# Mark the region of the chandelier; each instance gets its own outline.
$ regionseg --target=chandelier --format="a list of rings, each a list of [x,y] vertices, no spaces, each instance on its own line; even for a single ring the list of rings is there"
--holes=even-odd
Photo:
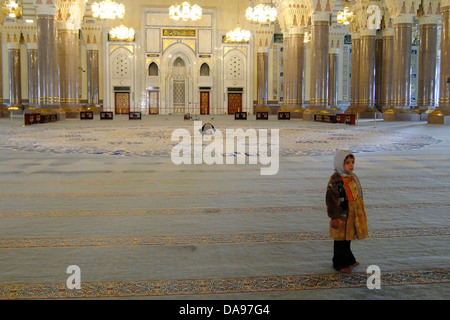
[[[307,43],[311,41],[311,33],[309,31],[305,30],[304,35],[304,43]]]
[[[2,1],[4,2],[2,7],[3,13],[9,17],[10,18],[20,18],[22,15],[22,4],[17,2],[14,0],[5,0],[7,1]]]
[[[251,36],[251,32],[247,30],[244,30],[239,27],[236,27],[234,30],[230,31],[226,34],[226,41],[229,42],[239,43],[242,42],[247,42],[250,40]]]
[[[344,7],[343,11],[339,11],[337,15],[337,22],[346,25],[350,24],[349,23],[354,21],[354,16],[353,12],[349,11],[349,9],[348,7]]]
[[[124,17],[125,13],[125,7],[123,4],[119,4],[110,0],[104,0],[99,3],[95,2],[92,5],[93,17],[98,17],[101,19],[113,19],[117,18],[121,19]]]
[[[277,16],[277,11],[275,7],[268,6],[261,3],[255,7],[248,7],[246,11],[246,19],[251,21],[254,22],[262,23],[269,22],[273,22],[276,20]]]
[[[169,7],[169,15],[171,19],[176,20],[183,19],[181,20],[186,21],[190,19],[194,21],[196,21],[202,18],[202,8],[196,4],[192,6],[186,1],[180,5],[176,4]]]
[[[109,40],[112,41],[133,41],[135,37],[135,32],[133,28],[128,28],[123,25],[118,26],[120,27],[116,27],[110,30],[109,35]]]

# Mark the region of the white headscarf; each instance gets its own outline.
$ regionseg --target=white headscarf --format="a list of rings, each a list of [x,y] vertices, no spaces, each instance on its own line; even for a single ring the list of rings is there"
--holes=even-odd
[[[342,176],[348,176],[352,174],[350,173],[345,171],[344,168],[344,162],[347,156],[350,155],[354,155],[348,150],[339,150],[335,153],[334,160],[334,169]]]

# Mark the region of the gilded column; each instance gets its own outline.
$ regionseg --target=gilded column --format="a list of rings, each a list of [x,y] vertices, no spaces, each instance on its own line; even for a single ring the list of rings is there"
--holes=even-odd
[[[292,39],[289,31],[286,31],[283,36],[283,45],[284,43],[283,52],[283,103],[280,111],[289,111],[289,107],[291,103],[292,99],[292,84],[293,86],[292,77],[293,73],[291,72],[290,63],[292,56],[291,47],[292,49]]]
[[[309,121],[314,120],[314,113],[321,112],[327,112],[328,100],[328,80],[329,28],[329,22],[330,14],[325,12],[314,13],[311,18],[311,61],[313,62],[311,66],[310,106],[303,112],[303,119]]]
[[[273,37],[274,26],[269,24],[270,25],[259,25],[256,32],[257,54],[257,105],[255,109],[256,112],[262,111],[267,112],[271,111],[268,105],[268,57],[269,49],[271,45]]]
[[[337,89],[338,85],[338,61],[339,49],[337,48],[330,48],[329,55],[329,80],[328,91],[329,105],[332,109],[333,108],[337,107],[338,101],[338,93]]]
[[[439,107],[428,116],[428,123],[437,124],[443,124],[450,125],[450,0],[441,0],[440,5],[441,19],[442,23],[441,28],[441,55],[440,76],[439,99]]]
[[[6,106],[4,105],[3,98],[3,64],[2,60],[4,59],[0,59],[0,115],[1,117],[6,116],[7,112],[6,111]],[[0,28],[0,57],[2,57],[3,41],[3,35]]]
[[[257,111],[268,111],[268,56],[268,52],[267,48],[259,47],[257,54]]]
[[[33,113],[39,105],[39,89],[38,82],[39,84],[38,63],[38,53],[36,33],[34,32],[27,32],[24,35],[27,47],[28,74],[28,101],[29,101],[27,109],[25,112],[29,112]]]
[[[277,4],[278,14],[278,21],[281,28],[286,36],[285,48],[287,48],[287,53],[285,50],[283,59],[284,63],[283,68],[283,74],[288,76],[288,81],[284,83],[284,95],[283,105],[279,111],[287,111],[291,113],[291,118],[302,118],[304,110],[303,104],[304,102],[304,72],[305,50],[304,35],[309,19],[314,11],[313,2],[302,0],[274,0],[273,2]],[[320,1],[318,1],[318,9],[321,9]],[[329,0],[326,0],[331,8]]]
[[[392,28],[382,30],[382,39],[383,43],[382,48],[382,62],[381,79],[380,98],[381,110],[384,112],[391,108],[392,101],[392,91],[393,82],[392,84],[393,74],[393,50],[394,46],[393,43],[394,33]]]
[[[375,48],[375,87],[374,106],[376,110],[380,111],[381,109],[381,89],[382,73],[383,51],[383,40],[380,32],[377,33]]]
[[[21,77],[20,50],[20,45],[18,41],[7,42],[8,50],[9,83],[10,103],[10,107],[19,109],[22,114],[22,100]]]
[[[422,114],[427,114],[427,110],[433,110],[437,103],[435,95],[436,88],[437,44],[438,16],[432,17],[424,16],[419,19],[419,37],[420,41],[419,50],[418,81],[417,89],[418,95],[418,105],[416,111]]]
[[[353,113],[357,111],[359,100],[359,85],[360,87],[359,78],[360,51],[360,36],[359,32],[352,32],[351,35],[352,50],[351,55],[351,88],[350,95],[351,93],[350,103],[350,107],[346,111],[346,113]]]
[[[39,78],[39,107],[42,111],[49,109],[59,114],[59,119],[64,118],[64,113],[60,109],[59,91],[58,62],[57,30],[56,23],[56,17],[57,11],[53,0],[47,0],[43,5],[43,1],[35,0],[34,3],[36,7],[37,23],[38,66]]]
[[[81,0],[59,1],[58,12],[58,24],[59,28],[58,33],[59,64],[60,80],[60,100],[61,106],[65,112],[67,117],[74,118],[78,117],[80,109],[79,100],[79,82],[80,64],[79,31],[81,27],[81,22],[83,18],[85,10],[85,1]]]
[[[99,104],[99,53],[98,49],[96,45],[87,45],[87,81],[88,107],[90,110],[97,107]]]
[[[375,77],[375,52],[376,30],[372,29],[364,29],[360,31],[360,43],[359,78],[359,87],[358,91],[359,99],[358,106],[356,110],[361,113],[366,112],[374,112],[374,99]]]
[[[393,44],[395,52],[393,59],[393,78],[392,107],[384,113],[384,121],[415,121],[420,120],[420,115],[413,111],[410,106],[411,102],[411,97],[410,93],[411,87],[410,75],[411,65],[411,53],[412,31],[413,19],[417,12],[418,8],[413,0],[387,0],[386,3],[390,13],[392,25],[394,30]]]
[[[287,50],[285,58],[285,62],[283,68],[283,74],[287,76],[287,82],[284,83],[284,93],[286,94],[281,111],[287,111],[291,112],[291,117],[298,118],[302,116],[303,110],[303,80],[304,70],[303,66],[304,56],[304,27],[291,27],[289,33],[285,47]]]

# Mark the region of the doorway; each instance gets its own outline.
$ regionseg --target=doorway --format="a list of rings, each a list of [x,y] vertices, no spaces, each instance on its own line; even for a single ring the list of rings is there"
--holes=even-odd
[[[148,91],[149,105],[149,114],[159,114],[159,91],[155,91],[151,90],[152,91]]]
[[[209,115],[210,113],[210,92],[208,91],[201,91],[200,94],[200,114],[205,115]]]
[[[129,114],[130,110],[130,92],[115,92],[115,113],[118,114]]]
[[[228,114],[233,114],[236,112],[241,112],[242,110],[242,93],[228,93]]]

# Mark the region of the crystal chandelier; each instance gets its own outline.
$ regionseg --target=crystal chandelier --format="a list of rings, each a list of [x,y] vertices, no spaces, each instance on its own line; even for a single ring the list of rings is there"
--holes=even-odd
[[[98,17],[101,19],[113,19],[117,18],[121,19],[124,17],[125,13],[125,7],[123,4],[119,4],[110,0],[104,0],[99,3],[95,2],[92,5],[93,17]]]
[[[350,11],[348,7],[344,7],[343,11],[339,11],[337,15],[337,22],[346,25],[350,24],[349,23],[354,21],[354,16],[353,12]]]
[[[120,27],[116,27],[110,30],[109,35],[109,40],[112,41],[133,41],[135,37],[135,32],[133,28],[128,28],[123,25],[118,26]]]
[[[236,27],[234,30],[230,31],[226,34],[226,41],[229,42],[233,42],[238,43],[243,42],[247,42],[250,40],[251,36],[251,32],[247,30],[244,30],[239,27]]]
[[[304,35],[304,43],[307,43],[311,41],[311,33],[309,31],[305,30]]]
[[[20,18],[22,15],[22,4],[17,2],[14,0],[5,0],[7,1],[2,1],[4,2],[2,7],[3,13],[9,17],[10,18]]]
[[[182,19],[184,21],[191,20],[196,21],[202,18],[202,8],[196,4],[192,6],[186,1],[180,5],[176,4],[169,7],[169,15],[171,19],[176,20]]]
[[[275,7],[268,6],[261,3],[255,7],[248,7],[246,11],[246,19],[251,21],[254,22],[262,23],[269,22],[273,22],[276,20],[277,16],[277,11]]]

